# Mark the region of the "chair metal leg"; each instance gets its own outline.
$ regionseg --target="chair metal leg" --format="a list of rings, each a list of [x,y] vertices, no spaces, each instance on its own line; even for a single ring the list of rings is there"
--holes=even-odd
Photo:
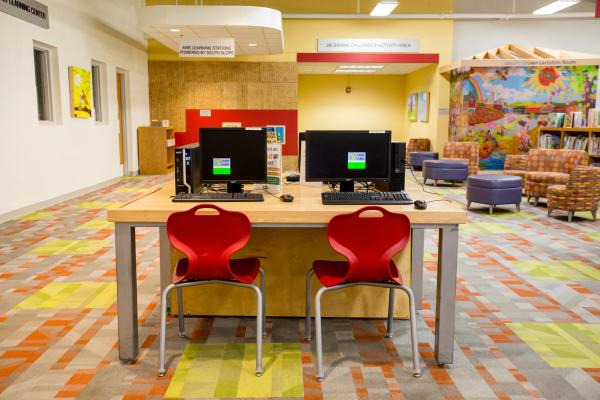
[[[392,338],[393,334],[393,324],[394,308],[395,296],[395,292],[394,288],[390,288],[389,290],[388,307],[388,312],[387,329],[386,338]]]
[[[306,298],[305,305],[306,303],[305,314],[305,332],[304,336],[306,340],[311,340],[311,298],[312,294],[311,291],[311,281],[314,274],[314,270],[312,268],[308,273],[306,279]]]
[[[435,179],[434,180],[434,187],[437,187],[437,181],[439,180]]]
[[[568,222],[572,222],[573,214],[574,216],[574,211],[568,211]]]
[[[181,287],[177,287],[176,291],[177,295],[178,309],[178,320],[179,336],[183,338],[184,336],[185,338],[185,330],[184,313],[183,302],[182,289]]]
[[[315,297],[315,332],[316,340],[317,362],[317,370],[316,377],[319,382],[322,382],[324,378],[323,365],[322,342],[321,315],[321,296],[329,289],[326,287],[320,288]]]
[[[413,364],[413,377],[421,377],[421,372],[419,360],[418,343],[416,325],[417,324],[414,297],[412,291],[409,287],[401,286],[400,289],[406,292],[408,296],[409,300],[410,315],[411,337],[412,346]]]
[[[597,210],[592,210],[591,212],[593,219],[593,221],[596,221],[597,215]]]
[[[262,293],[259,287],[253,285],[249,285],[250,288],[254,289],[257,297],[257,304],[256,327],[256,371],[255,373],[257,377],[261,376],[263,372],[262,361],[262,351],[263,337],[261,333],[263,330],[263,302]]]
[[[536,207],[538,206],[539,198],[537,195],[535,198],[534,196],[534,206]]]
[[[489,214],[492,215],[494,210],[494,205],[489,205]]]
[[[550,217],[553,210],[552,208],[548,207],[547,213],[548,217]]]
[[[263,268],[259,268],[260,280],[260,288],[262,296],[262,313],[263,317],[262,326],[263,330],[262,334],[265,338],[267,334],[266,329],[266,287],[265,274]]]
[[[164,290],[162,294],[160,322],[159,345],[159,370],[158,375],[162,377],[166,374],[165,365],[165,358],[166,336],[166,328],[167,306],[167,302],[168,296],[170,292],[175,286],[174,284],[169,284]]]
[[[426,185],[427,179],[428,178],[423,178],[423,184]]]
[[[518,212],[522,211],[520,209],[520,201],[519,203],[515,203],[516,205],[517,212]]]
[[[468,211],[470,209],[471,201],[468,201],[467,203],[467,207],[466,207]]]
[[[527,202],[529,205],[531,197],[529,194],[527,197]]]

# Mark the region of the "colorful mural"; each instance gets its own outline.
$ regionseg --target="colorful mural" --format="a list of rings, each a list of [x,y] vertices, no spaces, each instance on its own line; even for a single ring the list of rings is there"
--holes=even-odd
[[[450,120],[449,137],[450,141],[478,141],[480,145],[480,168],[485,169],[503,169],[505,154],[524,154],[537,144],[537,126],[545,126],[548,122],[548,114],[554,112],[566,112],[581,111],[587,116],[587,109],[595,107],[598,81],[598,66],[543,66],[541,67],[477,67],[452,70],[451,81]]]

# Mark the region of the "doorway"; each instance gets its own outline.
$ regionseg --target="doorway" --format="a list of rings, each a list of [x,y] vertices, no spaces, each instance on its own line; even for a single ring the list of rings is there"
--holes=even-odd
[[[118,112],[118,129],[119,151],[119,161],[123,168],[123,175],[126,176],[130,174],[128,151],[129,146],[128,139],[128,123],[129,123],[127,102],[128,98],[127,93],[127,72],[117,68],[116,75],[117,94]]]

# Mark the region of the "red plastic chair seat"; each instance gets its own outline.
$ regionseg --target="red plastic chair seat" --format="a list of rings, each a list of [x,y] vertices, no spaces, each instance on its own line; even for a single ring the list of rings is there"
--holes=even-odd
[[[318,279],[323,286],[328,287],[335,286],[344,282],[351,264],[347,261],[314,260],[313,265],[313,269]],[[402,280],[399,274],[396,266],[394,262],[390,260],[390,270],[392,277],[389,283],[395,283],[400,285],[402,284]]]
[[[258,258],[245,258],[241,259],[233,259],[229,261],[230,269],[235,278],[225,280],[232,280],[239,281],[243,283],[251,283],[256,279],[259,272],[260,262]],[[181,272],[177,273],[180,274],[187,269],[188,262],[188,258],[183,258],[178,261],[176,268]],[[184,281],[199,281],[204,279],[189,279],[189,278]],[[183,281],[182,279],[179,283]]]

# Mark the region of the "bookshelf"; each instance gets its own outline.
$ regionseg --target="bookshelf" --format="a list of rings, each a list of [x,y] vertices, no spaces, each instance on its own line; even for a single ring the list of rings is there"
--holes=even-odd
[[[138,154],[140,170],[140,174],[145,175],[151,175],[166,174],[170,172],[174,165],[174,151],[175,143],[174,130],[170,128],[152,126],[148,127],[138,127]]]
[[[538,127],[538,148],[562,149],[577,150],[584,150],[588,152],[590,165],[600,166],[600,127],[596,128],[554,128]]]

